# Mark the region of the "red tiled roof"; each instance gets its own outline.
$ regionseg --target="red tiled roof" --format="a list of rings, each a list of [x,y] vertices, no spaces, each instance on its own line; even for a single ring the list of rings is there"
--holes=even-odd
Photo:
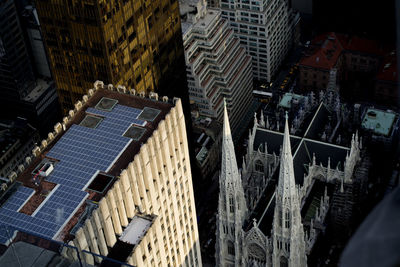
[[[300,65],[316,68],[325,69],[331,69],[336,65],[337,61],[343,50],[343,46],[334,32],[318,36],[311,42],[310,48],[307,52],[308,54],[303,57],[300,61]]]
[[[368,54],[381,56],[385,54],[385,49],[382,44],[375,40],[367,39],[356,36],[352,36],[341,34],[337,34],[337,36],[342,45],[344,49],[350,51],[354,51]]]

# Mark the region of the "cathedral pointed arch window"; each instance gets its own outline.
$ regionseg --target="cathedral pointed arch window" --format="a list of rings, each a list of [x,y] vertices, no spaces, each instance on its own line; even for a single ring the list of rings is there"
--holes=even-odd
[[[288,266],[288,261],[286,257],[282,256],[280,258],[280,267],[288,267],[289,265]]]
[[[288,208],[285,213],[285,226],[286,228],[290,228],[290,213]]]
[[[290,243],[285,242],[285,249],[289,254],[290,252]]]
[[[234,199],[232,195],[230,195],[229,200],[230,212],[233,213],[234,211]]]
[[[264,168],[263,163],[259,160],[258,159],[255,163],[255,170],[258,172],[264,173],[262,172],[264,172]]]
[[[279,250],[282,249],[282,241],[278,240],[276,241],[276,245]]]
[[[279,222],[279,226],[282,227],[282,223],[283,219],[282,211],[280,208],[279,213],[279,217],[278,218]]]
[[[228,254],[234,256],[235,254],[235,250],[234,245],[232,241],[228,241]]]

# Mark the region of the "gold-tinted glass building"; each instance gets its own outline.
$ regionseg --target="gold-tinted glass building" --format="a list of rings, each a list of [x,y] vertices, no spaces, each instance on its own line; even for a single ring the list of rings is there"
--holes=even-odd
[[[184,99],[186,89],[184,56],[183,52],[178,0],[37,0],[36,4],[50,63],[60,99],[64,112],[72,108],[74,103],[86,93],[83,88],[90,88],[94,80],[101,79],[108,83],[125,85],[129,89],[146,92],[156,91],[164,95],[180,97]]]

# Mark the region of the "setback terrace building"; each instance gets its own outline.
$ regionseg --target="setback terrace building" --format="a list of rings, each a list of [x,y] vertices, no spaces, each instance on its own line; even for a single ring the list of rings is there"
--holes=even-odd
[[[227,107],[231,115],[232,130],[236,130],[243,115],[250,107],[252,100],[252,90],[253,84],[252,80],[251,57],[247,55],[244,47],[240,45],[239,39],[234,36],[234,32],[229,26],[229,22],[221,18],[221,12],[216,9],[207,9],[205,0],[182,0],[180,4],[187,75],[190,100],[194,102],[196,108],[201,116],[215,118],[222,123],[223,117],[223,100],[225,96]]]

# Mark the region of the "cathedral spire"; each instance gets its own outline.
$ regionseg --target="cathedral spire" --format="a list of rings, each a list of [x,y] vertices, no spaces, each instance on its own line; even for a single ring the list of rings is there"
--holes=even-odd
[[[304,232],[303,226],[301,221],[300,206],[300,199],[296,186],[294,174],[293,159],[291,149],[287,113],[286,115],[284,134],[281,156],[278,185],[276,193],[276,200],[274,216],[272,236],[273,240],[273,266],[287,266],[291,267],[298,266],[302,267],[307,265],[306,258]]]
[[[291,196],[295,194],[296,190],[296,186],[294,176],[293,159],[291,151],[291,146],[290,142],[288,122],[288,117],[286,113],[286,115],[283,144],[282,147],[280,167],[278,186],[278,191],[277,193],[281,196],[286,195]]]
[[[221,179],[226,182],[230,181],[231,182],[241,183],[238,170],[235,153],[230,126],[226,105],[225,98],[224,100],[224,121],[223,126],[222,147],[222,151],[221,174]]]
[[[219,194],[218,207],[217,226],[216,233],[217,237],[216,242],[216,262],[218,266],[225,266],[232,263],[236,266],[245,266],[243,250],[244,234],[242,227],[247,214],[247,209],[246,202],[242,185],[241,177],[238,170],[233,142],[229,122],[228,114],[225,101],[224,102],[224,120],[222,138],[222,151],[221,170],[219,179]]]

